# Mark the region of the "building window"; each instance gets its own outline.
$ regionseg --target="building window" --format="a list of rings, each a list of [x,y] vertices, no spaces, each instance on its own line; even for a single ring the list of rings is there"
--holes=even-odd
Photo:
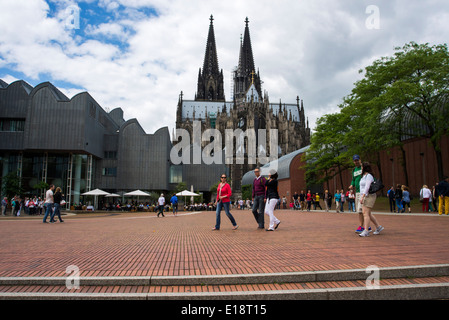
[[[115,176],[113,177],[117,176],[117,168],[115,167],[113,168],[103,168],[102,171],[102,175],[105,176]]]
[[[104,154],[104,159],[109,159],[116,160],[117,158],[117,151],[105,151]]]
[[[25,127],[25,119],[7,119],[3,118],[5,119],[0,119],[0,131],[15,132],[23,132]]]
[[[170,183],[181,183],[182,181],[182,166],[178,165],[172,165],[170,168],[170,180],[169,178]]]

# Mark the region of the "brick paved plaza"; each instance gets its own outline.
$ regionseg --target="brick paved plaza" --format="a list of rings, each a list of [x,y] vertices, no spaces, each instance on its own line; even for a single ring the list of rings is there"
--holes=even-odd
[[[449,264],[448,234],[449,230],[449,216],[433,214],[414,215],[400,214],[378,214],[377,219],[386,228],[380,235],[361,238],[354,232],[358,225],[358,216],[353,213],[336,214],[319,211],[305,212],[278,209],[275,214],[282,222],[274,233],[258,229],[250,210],[232,210],[239,227],[235,232],[227,218],[222,212],[222,230],[212,231],[215,219],[215,212],[180,213],[176,218],[169,212],[165,218],[157,218],[154,213],[112,213],[81,214],[64,217],[65,223],[43,224],[41,217],[0,217],[0,277],[67,277],[66,268],[70,265],[78,266],[81,277],[104,276],[161,276],[216,275],[293,272],[366,268],[371,265],[387,267],[444,264]]]

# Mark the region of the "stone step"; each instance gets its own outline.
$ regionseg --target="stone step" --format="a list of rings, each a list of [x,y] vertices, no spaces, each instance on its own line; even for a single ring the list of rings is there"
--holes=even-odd
[[[264,274],[250,274],[206,276],[163,276],[141,277],[80,277],[78,284],[65,277],[16,277],[0,278],[0,299],[62,299],[66,300],[121,299],[143,300],[194,299],[204,300],[225,299],[249,300],[254,299],[324,299],[432,299],[449,299],[449,265],[426,265],[424,266],[415,266],[378,269],[379,287],[373,288],[376,283],[367,280],[372,271],[362,269]],[[67,285],[79,284],[79,289],[68,289]]]
[[[217,286],[213,288],[202,286],[200,288],[172,287],[126,286],[86,286],[78,290],[69,290],[64,286],[12,286],[8,288],[1,287],[0,300],[128,300],[288,300],[292,299],[305,300],[422,300],[449,299],[449,277],[444,279],[432,278],[426,278],[427,283],[415,283],[388,285],[380,284],[379,288],[371,288],[352,282],[342,282],[320,283],[313,287],[309,283],[293,284],[288,287],[295,287],[310,286],[310,288],[292,289],[287,289],[286,284],[274,285],[270,287],[263,284],[248,287],[236,286]],[[398,283],[406,283],[408,279],[394,279]]]
[[[210,285],[274,283],[310,282],[323,281],[340,281],[363,280],[367,279],[371,272],[372,268],[365,269],[329,270],[324,271],[269,273],[219,275],[164,276],[139,276],[95,277],[79,277],[80,285],[93,286],[128,285],[135,286],[143,285],[152,286],[169,286],[192,285]],[[379,277],[382,279],[399,278],[417,278],[428,277],[449,276],[449,264],[438,264],[436,265],[426,265],[395,267],[378,268]],[[67,277],[0,277],[0,285],[38,285],[61,286],[66,285]]]

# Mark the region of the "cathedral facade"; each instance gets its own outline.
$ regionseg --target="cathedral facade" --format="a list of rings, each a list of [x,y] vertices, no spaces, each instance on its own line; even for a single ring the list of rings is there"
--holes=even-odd
[[[257,147],[270,145],[268,132],[277,129],[277,150],[265,150],[275,154],[268,155],[277,158],[304,147],[310,144],[310,129],[304,111],[303,101],[296,97],[296,103],[270,103],[267,91],[262,91],[262,81],[258,70],[256,71],[250,36],[248,17],[245,21],[244,37],[241,41],[237,67],[232,72],[233,79],[232,98],[227,100],[224,93],[224,87],[223,70],[219,69],[213,22],[213,18],[211,15],[203,66],[199,70],[197,84],[197,91],[193,100],[185,100],[182,91],[178,101],[176,120],[176,129],[186,129],[192,138],[194,124],[200,123],[202,133],[208,129],[217,129],[224,138],[226,129],[234,130],[239,129],[245,132],[254,129],[257,135],[258,130],[267,130],[265,145],[260,140],[256,142]],[[244,174],[261,163],[250,163],[246,161],[242,164],[232,160],[227,166],[230,183],[234,194],[240,195],[241,191],[241,181]],[[202,146],[208,143],[203,141]],[[173,137],[175,142],[178,137]],[[249,150],[246,145],[245,150]]]

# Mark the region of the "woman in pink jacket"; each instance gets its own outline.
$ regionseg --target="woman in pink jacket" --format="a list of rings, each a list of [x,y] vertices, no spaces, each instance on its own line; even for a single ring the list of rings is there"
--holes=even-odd
[[[227,178],[225,174],[221,174],[221,181],[218,186],[217,191],[217,196],[216,223],[215,227],[211,230],[220,230],[220,225],[221,219],[220,215],[222,207],[224,208],[226,214],[230,220],[233,226],[233,230],[235,230],[239,227],[236,223],[234,218],[230,212],[230,197],[232,193],[230,186],[226,181]]]

